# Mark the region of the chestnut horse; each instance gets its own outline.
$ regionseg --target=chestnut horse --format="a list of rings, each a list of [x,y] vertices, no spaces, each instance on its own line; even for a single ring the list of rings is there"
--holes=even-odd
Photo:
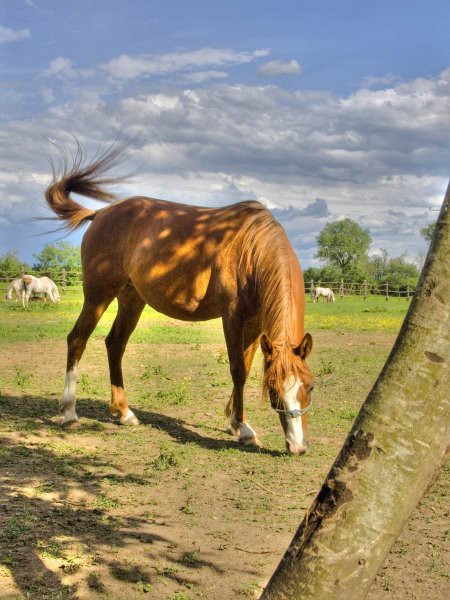
[[[69,194],[75,193],[99,200],[111,201],[114,197],[104,190],[104,185],[117,180],[104,176],[119,152],[111,150],[91,164],[83,163],[81,149],[70,168],[64,152],[61,173],[53,172],[53,179],[45,194],[48,205],[70,231],[92,220],[83,240],[81,250],[83,273],[84,304],[76,324],[68,336],[68,351],[65,387],[60,405],[63,426],[78,420],[75,408],[77,369],[88,339],[108,305],[117,297],[119,310],[105,342],[109,361],[111,389],[110,411],[119,415],[121,424],[138,424],[138,420],[128,406],[122,375],[122,358],[128,341],[146,304],[169,317],[189,321],[200,321],[221,317],[227,346],[233,389],[226,413],[230,418],[229,430],[243,443],[259,445],[257,435],[246,419],[243,404],[243,390],[256,349],[260,343],[264,357],[263,391],[270,399],[272,407],[278,412],[289,452],[298,454],[306,451],[306,410],[309,405],[313,377],[305,361],[312,348],[312,338],[304,329],[304,285],[300,265],[283,229],[263,205],[255,201],[248,201],[221,208],[205,208],[138,196],[115,202],[99,210],[90,210],[77,203]]]

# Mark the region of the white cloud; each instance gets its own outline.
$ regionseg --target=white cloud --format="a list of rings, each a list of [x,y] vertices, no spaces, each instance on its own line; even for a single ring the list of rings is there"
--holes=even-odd
[[[184,76],[184,80],[188,82],[195,83],[201,83],[208,80],[215,79],[223,79],[228,77],[228,74],[226,72],[215,70],[208,70],[206,71],[199,71],[187,74]]]
[[[292,60],[288,62],[285,62],[277,60],[273,60],[261,65],[258,69],[258,74],[268,77],[276,77],[286,75],[298,74],[302,72],[303,68],[296,60]]]
[[[204,48],[196,50],[183,52],[176,52],[158,55],[145,54],[135,56],[123,55],[99,66],[114,78],[124,80],[128,80],[143,76],[166,75],[187,70],[193,70],[216,66],[229,66],[235,64],[248,63],[259,57],[267,55],[268,50],[257,50],[253,52],[238,52],[228,49]]]
[[[376,77],[377,76],[369,76],[364,78],[363,83],[364,87],[370,88],[379,86],[381,87],[385,87],[389,85],[396,84],[400,83],[400,76],[390,73],[385,75]]]
[[[27,28],[20,30],[15,30],[1,26],[0,27],[0,44],[15,42],[20,41],[31,38],[31,34],[29,29]]]
[[[63,57],[58,57],[50,62],[50,66],[42,72],[42,76],[47,77],[73,77],[77,74],[73,68],[71,60]]]
[[[50,151],[40,136],[50,136],[66,146],[74,146],[70,134],[75,133],[91,155],[114,139],[116,132],[134,141],[126,154],[122,173],[139,171],[139,176],[120,190],[124,194],[140,194],[205,205],[223,205],[249,198],[259,199],[278,212],[299,255],[307,264],[314,261],[315,237],[327,221],[349,216],[371,230],[375,248],[387,248],[393,257],[406,251],[412,259],[424,245],[418,230],[437,216],[427,209],[440,204],[448,178],[450,126],[450,69],[436,77],[400,83],[382,90],[361,89],[343,98],[325,92],[284,90],[274,86],[252,86],[221,84],[197,87],[191,82],[189,89],[164,88],[164,93],[135,92],[127,85],[128,96],[113,100],[82,81],[76,95],[62,103],[54,102],[41,118],[34,117],[32,132],[26,118],[0,124],[0,147],[5,148],[2,163],[14,160],[18,181],[0,180],[0,206],[9,202],[8,197],[21,197],[23,202],[13,206],[14,219],[34,214],[42,196],[42,187],[35,179],[22,176],[28,171],[45,176],[50,170],[43,156]],[[74,67],[63,58],[54,68],[57,74]],[[0,209],[0,217],[13,218]],[[17,141],[12,147],[8,142],[11,138]]]

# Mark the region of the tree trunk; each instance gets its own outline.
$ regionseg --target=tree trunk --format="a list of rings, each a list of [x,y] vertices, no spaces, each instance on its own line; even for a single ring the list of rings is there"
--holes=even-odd
[[[305,517],[260,600],[348,600],[365,598],[378,571],[412,511],[438,475],[449,440],[448,426],[450,377],[449,359],[450,353],[450,223],[449,212],[450,188],[449,184],[430,248],[415,295],[393,349],[373,388],[366,399],[349,435],[314,502]]]

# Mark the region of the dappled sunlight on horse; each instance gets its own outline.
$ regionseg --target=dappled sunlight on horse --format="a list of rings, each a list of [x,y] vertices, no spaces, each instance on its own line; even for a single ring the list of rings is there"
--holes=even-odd
[[[88,221],[93,221],[83,238],[81,251],[83,270],[84,305],[75,326],[69,335],[66,383],[61,403],[64,426],[76,422],[75,395],[77,368],[88,339],[105,310],[114,298],[118,298],[118,313],[106,340],[111,382],[111,413],[118,414],[121,424],[137,424],[138,420],[128,406],[124,389],[121,361],[127,342],[137,324],[146,303],[167,316],[188,321],[200,321],[221,317],[228,351],[233,389],[226,411],[230,419],[230,430],[242,443],[259,445],[257,434],[247,421],[244,410],[243,391],[256,349],[261,344],[264,356],[263,391],[279,415],[289,452],[298,454],[306,451],[306,411],[309,405],[313,377],[305,361],[312,348],[312,337],[304,332],[304,285],[300,265],[283,229],[263,205],[253,200],[219,208],[205,208],[143,197],[134,197],[118,201],[98,211],[82,207],[69,196],[72,192],[108,202],[113,197],[103,190],[103,185],[115,180],[103,176],[119,152],[114,149],[92,164],[84,165],[80,148],[75,163],[70,169],[64,156],[63,174],[55,174],[46,192],[47,205],[65,222],[66,229],[72,230]]]

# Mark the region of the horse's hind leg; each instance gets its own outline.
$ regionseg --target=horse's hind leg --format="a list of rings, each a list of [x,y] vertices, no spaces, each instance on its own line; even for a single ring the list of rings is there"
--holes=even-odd
[[[123,288],[118,296],[118,313],[111,329],[105,341],[108,357],[110,373],[111,389],[111,399],[110,408],[111,414],[120,414],[120,423],[125,424],[137,424],[139,423],[133,412],[129,409],[124,389],[122,370],[122,359],[129,337],[136,327],[145,304],[132,285],[128,284]]]
[[[100,303],[86,300],[86,298],[81,312],[74,327],[67,337],[68,348],[65,386],[62,398],[60,402],[60,412],[64,414],[60,425],[66,426],[77,421],[78,419],[75,408],[76,398],[77,365],[85,349],[87,341],[101,317],[114,297]]]

